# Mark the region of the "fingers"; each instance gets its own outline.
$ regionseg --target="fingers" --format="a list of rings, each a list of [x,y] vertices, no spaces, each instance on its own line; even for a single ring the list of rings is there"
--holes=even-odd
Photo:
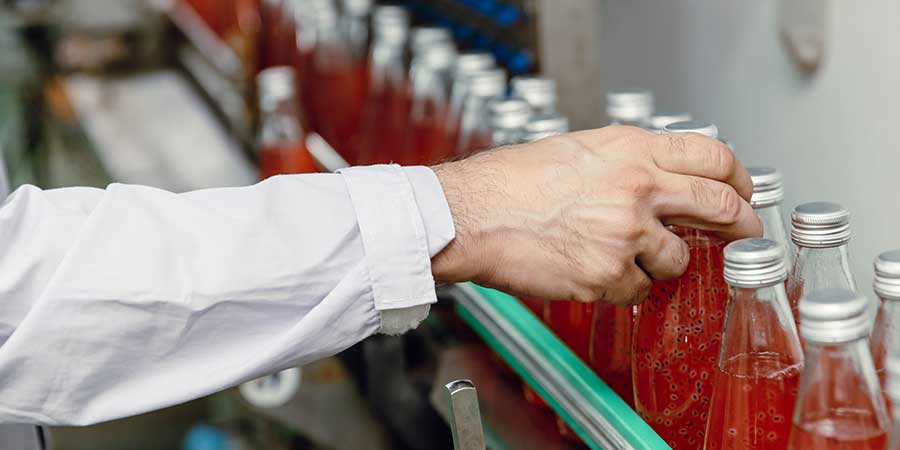
[[[640,303],[646,299],[652,285],[652,281],[644,271],[633,262],[622,264],[620,276],[610,285],[602,288],[602,294],[598,299],[621,306],[635,305]]]
[[[638,254],[637,259],[638,265],[655,280],[668,280],[682,275],[687,268],[690,257],[688,244],[682,239],[662,226],[662,224],[657,224],[649,233],[645,239],[644,250]]]
[[[712,231],[726,240],[734,240],[749,237],[762,236],[762,225],[752,208],[730,185],[709,179],[695,176],[683,176],[668,174],[659,178],[660,195],[657,199],[656,212],[665,225],[676,225]]]
[[[676,133],[657,136],[655,143],[651,147],[651,155],[657,166],[668,172],[712,179],[729,184],[745,200],[749,201],[752,194],[752,182],[750,176],[728,147],[720,141],[695,133]]]

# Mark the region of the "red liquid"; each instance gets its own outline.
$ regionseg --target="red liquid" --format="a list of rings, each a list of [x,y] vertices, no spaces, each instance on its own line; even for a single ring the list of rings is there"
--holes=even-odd
[[[723,256],[724,242],[696,231],[677,230],[690,246],[690,261],[686,273],[677,279],[654,283],[648,300],[640,305],[635,324],[632,363],[636,410],[674,450],[696,449],[702,446],[719,350],[728,290],[722,275],[724,265]]]
[[[493,143],[491,132],[485,128],[480,130],[476,130],[466,139],[463,140],[466,142],[461,142],[458,149],[458,155],[467,156],[492,147]]]
[[[424,111],[421,118],[413,119],[410,127],[411,131],[408,137],[403,156],[398,162],[402,165],[430,165],[451,157],[454,146],[447,131],[447,116],[446,105],[442,105],[430,100],[423,105],[419,105]]]
[[[314,72],[311,79],[313,123],[321,136],[347,159],[355,162],[358,155],[348,153],[350,139],[356,132],[366,98],[367,77],[365,64],[352,63],[349,55],[341,50],[327,47],[318,51],[314,58]]]
[[[260,150],[259,159],[260,177],[264,179],[274,175],[304,173],[314,173],[318,171],[314,161],[311,155],[303,144],[298,144],[294,146],[272,147],[267,147]]]
[[[295,23],[292,17],[286,17],[286,10],[281,6],[283,2],[274,5],[265,3],[261,13],[263,26],[262,47],[260,51],[262,68],[284,65],[290,64],[296,48],[295,31]]]
[[[799,330],[799,301],[803,294],[803,284],[801,283],[787,281],[786,286],[786,292],[797,329]],[[801,341],[802,343],[802,336]]]
[[[722,368],[716,367],[715,386],[706,433],[705,450],[786,450],[789,440],[793,412],[797,396],[801,365],[788,362],[779,354],[741,354],[727,361]]]
[[[382,164],[399,160],[401,151],[406,140],[407,128],[407,122],[410,106],[410,100],[407,94],[405,85],[385,86],[377,92],[371,91],[366,113],[363,118],[361,128],[357,141],[359,165]]]
[[[836,417],[826,417],[793,425],[788,449],[796,450],[884,450],[887,442],[887,432],[879,426],[877,418],[869,412],[848,410]]]
[[[588,361],[590,343],[591,323],[593,316],[594,304],[571,301],[547,301],[545,309],[545,321],[550,329],[580,358],[584,361]]]
[[[608,304],[599,303],[594,306],[589,354],[589,364],[599,377],[605,382],[624,400],[633,408],[634,400],[632,383],[631,350],[632,334],[634,322],[634,307],[621,307]]]

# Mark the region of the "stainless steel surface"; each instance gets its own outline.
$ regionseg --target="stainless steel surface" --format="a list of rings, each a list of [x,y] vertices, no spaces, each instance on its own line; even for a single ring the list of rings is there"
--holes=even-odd
[[[478,401],[477,391],[473,383],[466,378],[448,383],[445,387],[448,393],[449,401],[450,422],[455,450],[485,450],[485,445],[484,433]]]
[[[611,450],[629,450],[634,448],[606,418],[585,401],[575,387],[568,384],[540,351],[534,348],[515,328],[507,319],[491,310],[482,308],[478,296],[471,287],[464,285],[456,285],[449,289],[454,290],[455,297],[488,330],[533,377],[581,427],[600,448]]]

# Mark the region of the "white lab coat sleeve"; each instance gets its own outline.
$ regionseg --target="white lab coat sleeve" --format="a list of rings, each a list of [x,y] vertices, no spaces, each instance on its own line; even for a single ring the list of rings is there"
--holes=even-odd
[[[374,166],[348,169],[342,173],[274,177],[251,187],[214,189],[178,194],[141,186],[114,184],[105,189],[71,188],[45,191],[27,186],[15,191],[0,210],[0,422],[84,425],[146,412],[197,398],[271,372],[335,354],[381,329],[383,315],[412,310],[418,318],[436,300],[429,259],[454,238],[453,220],[436,175],[425,167]]]

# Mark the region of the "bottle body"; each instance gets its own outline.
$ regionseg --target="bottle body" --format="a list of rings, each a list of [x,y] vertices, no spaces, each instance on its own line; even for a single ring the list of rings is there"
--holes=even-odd
[[[726,313],[722,344],[715,376],[715,382],[705,436],[704,450],[783,450],[787,447],[803,362],[802,351],[782,281],[774,285],[757,289],[737,287],[730,287],[731,293]]]
[[[887,394],[887,378],[886,363],[889,355],[900,353],[900,299],[882,298],[870,339],[870,347],[877,376],[890,412],[891,409],[890,398]]]
[[[785,262],[787,267],[792,267],[793,252],[791,250],[791,243],[786,229],[781,210],[781,203],[777,203],[762,207],[755,207],[754,210],[762,223],[764,228],[764,238],[769,239],[783,246],[785,253]]]
[[[789,300],[796,323],[799,329],[799,303],[804,294],[828,288],[844,288],[852,291],[856,291],[856,283],[849,265],[849,247],[845,244],[836,247],[824,248],[797,247],[789,277],[786,286]]]
[[[312,173],[318,171],[315,163],[305,144],[305,136],[299,111],[293,71],[290,67],[278,66],[261,71],[257,78],[259,91],[261,116],[258,137],[258,149],[260,177],[264,179],[273,175],[298,173]]]
[[[628,306],[619,306],[603,303],[597,303],[594,307],[594,316],[592,321],[589,354],[589,365],[620,397],[633,407],[634,403],[632,376],[631,345],[636,307]]]
[[[546,301],[544,312],[544,320],[547,325],[578,357],[587,362],[589,357],[591,322],[593,318],[594,304],[574,301]]]
[[[690,250],[690,262],[684,275],[672,280],[654,282],[649,298],[639,306],[635,322],[632,352],[632,367],[636,411],[675,449],[696,449],[702,445],[719,349],[728,291],[723,276],[724,261],[723,256],[724,242],[708,234],[695,230],[676,228],[675,232],[688,243]]]
[[[817,449],[826,450],[875,450],[885,448],[889,422],[867,343],[864,336],[848,343],[824,344],[807,341],[806,365],[801,378],[801,384],[792,424],[789,448],[793,450]]]

